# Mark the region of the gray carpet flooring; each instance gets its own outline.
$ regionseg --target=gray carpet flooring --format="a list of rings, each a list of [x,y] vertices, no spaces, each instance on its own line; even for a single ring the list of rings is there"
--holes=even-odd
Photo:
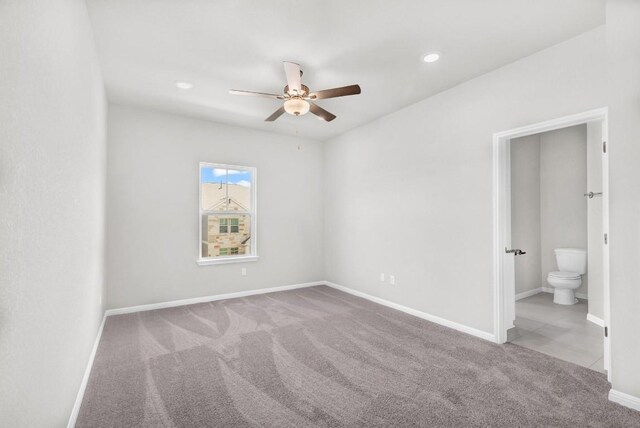
[[[640,413],[608,401],[609,384],[600,373],[514,345],[496,345],[324,286],[108,317],[77,421],[77,427],[358,427],[388,426],[453,427],[640,427]]]

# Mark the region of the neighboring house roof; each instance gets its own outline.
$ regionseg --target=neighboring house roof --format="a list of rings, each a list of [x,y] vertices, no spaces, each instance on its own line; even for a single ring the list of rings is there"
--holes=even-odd
[[[202,198],[202,208],[205,210],[225,210],[225,205],[228,191],[229,205],[229,211],[249,211],[251,198],[251,188],[235,184],[205,183],[202,186],[201,196]]]

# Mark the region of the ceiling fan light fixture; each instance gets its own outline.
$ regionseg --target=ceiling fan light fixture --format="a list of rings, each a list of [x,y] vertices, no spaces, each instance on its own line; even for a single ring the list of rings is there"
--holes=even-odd
[[[302,99],[298,98],[292,98],[284,101],[284,108],[286,112],[292,115],[297,116],[303,115],[309,112],[310,106],[308,102]]]

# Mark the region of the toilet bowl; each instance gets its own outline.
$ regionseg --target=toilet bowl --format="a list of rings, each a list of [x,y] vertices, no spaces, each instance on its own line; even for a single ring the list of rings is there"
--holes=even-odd
[[[554,250],[559,271],[550,272],[547,277],[547,282],[554,290],[554,303],[565,305],[572,305],[578,302],[575,296],[575,291],[582,283],[582,275],[586,273],[587,263],[587,253],[585,250],[572,248],[559,248]]]

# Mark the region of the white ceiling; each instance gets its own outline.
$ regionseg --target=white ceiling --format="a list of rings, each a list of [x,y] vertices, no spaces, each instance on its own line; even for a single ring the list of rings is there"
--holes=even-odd
[[[547,47],[604,24],[604,0],[321,0],[87,0],[109,99],[114,102],[139,105],[252,128],[304,136],[324,140]],[[280,106],[276,100],[228,95],[229,88],[281,93],[285,83],[282,60],[299,62],[304,70],[303,83],[316,90],[358,83],[362,88],[362,95],[318,101],[320,105],[339,117],[329,124],[310,114],[300,117],[285,115],[271,124],[263,120]],[[422,63],[421,55],[433,50],[442,52],[441,61],[431,64]],[[195,87],[186,91],[175,88],[175,80],[190,81]]]

